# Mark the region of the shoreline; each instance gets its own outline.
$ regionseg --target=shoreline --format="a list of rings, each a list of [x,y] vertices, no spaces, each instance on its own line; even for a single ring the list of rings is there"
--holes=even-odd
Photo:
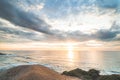
[[[99,74],[100,72],[99,70],[91,69],[89,71],[85,71],[81,69],[77,68],[70,71],[65,71],[62,73],[61,74],[55,71],[54,70],[44,66],[40,65],[21,65],[14,67],[4,70],[0,72],[0,79],[5,80],[13,80],[14,77],[14,80],[117,80],[117,79],[119,80],[120,78],[120,74],[105,75],[101,75]]]
[[[69,76],[61,75],[61,74],[51,69],[41,65],[20,65],[22,66],[18,66],[8,69],[5,70],[0,73],[0,80],[14,80],[12,79],[17,80],[82,80],[80,79],[79,79],[75,77],[76,78]]]
[[[64,75],[71,76],[79,78],[83,80],[120,80],[120,74],[104,75],[101,75],[99,70],[91,69],[87,71],[77,68],[69,71],[64,71],[62,74]]]

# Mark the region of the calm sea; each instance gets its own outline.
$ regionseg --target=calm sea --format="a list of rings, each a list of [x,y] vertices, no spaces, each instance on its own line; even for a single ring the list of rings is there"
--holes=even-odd
[[[101,74],[120,74],[120,52],[118,51],[86,51],[66,51],[58,50],[60,51],[55,50],[54,52],[53,50],[47,51],[49,50],[44,51],[40,50],[42,51],[0,51],[1,52],[6,54],[8,55],[0,55],[0,68],[1,70],[15,66],[19,65],[28,64],[38,64],[43,65],[55,70],[60,73],[66,70],[71,70],[76,68],[80,68],[84,70],[88,70],[92,68],[97,69],[101,71]]]

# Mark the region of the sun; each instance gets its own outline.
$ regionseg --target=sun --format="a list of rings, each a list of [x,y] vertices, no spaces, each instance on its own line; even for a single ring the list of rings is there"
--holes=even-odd
[[[67,47],[68,51],[73,51],[73,44],[71,43],[67,43]]]

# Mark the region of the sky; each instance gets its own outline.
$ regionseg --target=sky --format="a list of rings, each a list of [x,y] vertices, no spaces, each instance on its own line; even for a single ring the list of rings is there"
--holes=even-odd
[[[84,50],[91,50],[89,49],[98,50],[111,50],[116,51],[120,50],[120,0],[0,0],[0,50],[24,49],[54,49],[62,49],[67,47],[71,47],[71,46],[77,49]]]

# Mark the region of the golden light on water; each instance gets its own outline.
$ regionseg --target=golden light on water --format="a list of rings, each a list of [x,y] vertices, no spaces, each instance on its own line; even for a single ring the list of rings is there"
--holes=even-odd
[[[66,46],[67,50],[67,54],[68,60],[71,62],[67,65],[71,66],[75,66],[74,61],[75,57],[74,52],[74,45],[71,43],[67,43]]]
[[[68,58],[72,60],[74,57],[74,51],[73,53],[74,48],[73,44],[69,43],[67,43],[68,54]]]
[[[73,59],[74,58],[74,54],[73,51],[69,50],[68,53],[68,58]]]

